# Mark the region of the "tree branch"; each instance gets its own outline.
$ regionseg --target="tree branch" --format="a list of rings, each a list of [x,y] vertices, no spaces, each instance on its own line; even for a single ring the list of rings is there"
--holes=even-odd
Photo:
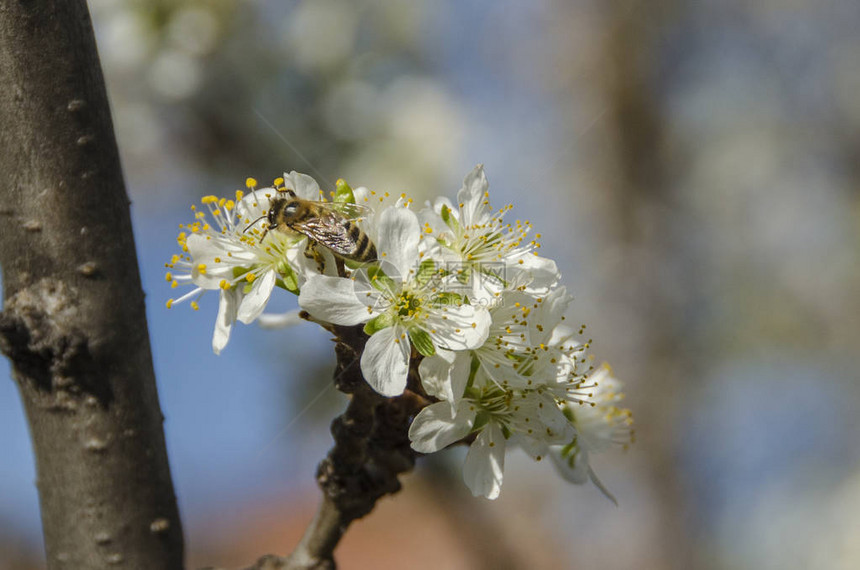
[[[409,423],[416,413],[429,402],[421,394],[416,370],[421,358],[413,354],[408,388],[401,397],[386,398],[375,392],[362,377],[359,362],[367,337],[360,327],[344,327],[325,324],[325,328],[335,335],[337,364],[334,376],[335,387],[352,396],[346,411],[332,422],[331,431],[336,442],[318,468],[317,480],[323,494],[319,509],[293,553],[286,557],[266,555],[244,570],[333,570],[337,567],[332,553],[351,522],[370,513],[378,500],[387,494],[397,493],[402,488],[397,476],[411,470],[419,454],[411,448],[408,437]]]
[[[106,568],[179,569],[183,558],[181,527],[170,476],[153,372],[143,298],[120,163],[88,11],[83,0],[61,2],[0,0],[0,142],[0,212],[4,229],[0,247],[5,303],[0,319],[0,348],[10,358],[27,415],[35,453],[48,568]]]

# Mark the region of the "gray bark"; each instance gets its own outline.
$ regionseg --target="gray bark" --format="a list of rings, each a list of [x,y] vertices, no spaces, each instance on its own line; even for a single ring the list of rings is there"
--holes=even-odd
[[[0,211],[0,263],[3,271],[4,307],[0,319],[0,347],[11,360],[29,424],[35,453],[48,567],[52,569],[140,568],[145,570],[182,568],[183,554],[181,527],[169,470],[154,377],[142,293],[122,173],[89,15],[84,1],[0,0]]]

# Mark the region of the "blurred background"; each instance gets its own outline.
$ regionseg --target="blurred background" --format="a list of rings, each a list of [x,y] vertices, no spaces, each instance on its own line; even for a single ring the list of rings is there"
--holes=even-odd
[[[91,8],[130,194],[170,458],[186,532],[190,566],[238,567],[267,552],[289,552],[312,515],[319,496],[312,475],[331,443],[327,425],[345,404],[330,384],[334,352],[325,332],[311,325],[274,332],[238,325],[220,358],[210,350],[218,297],[206,295],[197,313],[185,305],[165,310],[164,263],[176,250],[177,225],[190,220],[189,206],[205,194],[231,195],[249,175],[267,183],[290,169],[310,174],[329,190],[338,177],[381,191],[408,192],[419,202],[437,195],[454,196],[464,175],[478,162],[485,163],[494,207],[513,202],[513,216],[531,220],[543,237],[543,254],[556,259],[575,301],[568,318],[586,324],[598,358],[611,362],[635,414],[637,441],[629,451],[599,455],[594,468],[620,501],[617,508],[593,487],[567,486],[548,464],[535,464],[520,451],[509,453],[502,496],[495,503],[471,498],[458,473],[464,449],[422,461],[398,495],[384,499],[372,515],[352,526],[337,553],[341,568],[812,569],[860,568],[860,427],[860,269],[860,4],[853,0],[535,1],[229,0],[133,2],[92,0]],[[5,362],[0,377],[0,570],[44,567],[32,452],[17,394]],[[284,292],[270,308],[288,310],[296,301]]]

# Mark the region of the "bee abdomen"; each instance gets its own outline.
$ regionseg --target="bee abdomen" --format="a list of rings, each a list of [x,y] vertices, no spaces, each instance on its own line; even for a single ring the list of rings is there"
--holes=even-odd
[[[350,257],[354,260],[364,262],[370,262],[377,260],[377,253],[374,245],[366,234],[359,229],[354,223],[350,223],[349,234],[356,246]]]

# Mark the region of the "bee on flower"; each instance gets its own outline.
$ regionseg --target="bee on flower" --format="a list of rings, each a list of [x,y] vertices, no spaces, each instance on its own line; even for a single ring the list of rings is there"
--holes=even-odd
[[[620,385],[606,365],[594,369],[590,355],[591,341],[581,342],[563,321],[573,298],[562,285],[555,261],[537,255],[539,234],[530,239],[531,225],[527,222],[505,223],[511,205],[494,212],[490,206],[487,178],[480,164],[465,177],[455,205],[443,197],[416,214],[407,196],[350,187],[340,180],[329,204],[312,177],[293,172],[275,180],[273,187],[257,189],[253,180],[233,199],[205,197],[193,223],[184,225],[178,241],[182,252],[168,262],[170,286],[189,285],[192,289],[167,305],[188,301],[197,310],[197,299],[207,290],[219,290],[220,302],[212,345],[217,354],[225,347],[234,322],[297,323],[297,313],[271,317],[263,312],[273,292],[279,287],[297,295],[304,317],[335,331],[339,325],[363,330],[359,369],[369,386],[384,397],[396,397],[411,389],[423,406],[413,417],[407,436],[415,453],[432,453],[459,443],[470,445],[463,469],[464,481],[474,495],[494,499],[501,491],[507,446],[519,445],[537,461],[550,456],[564,478],[578,485],[590,481],[612,499],[589,465],[592,454],[633,442],[631,413],[619,407]],[[407,381],[417,370],[418,382]]]

